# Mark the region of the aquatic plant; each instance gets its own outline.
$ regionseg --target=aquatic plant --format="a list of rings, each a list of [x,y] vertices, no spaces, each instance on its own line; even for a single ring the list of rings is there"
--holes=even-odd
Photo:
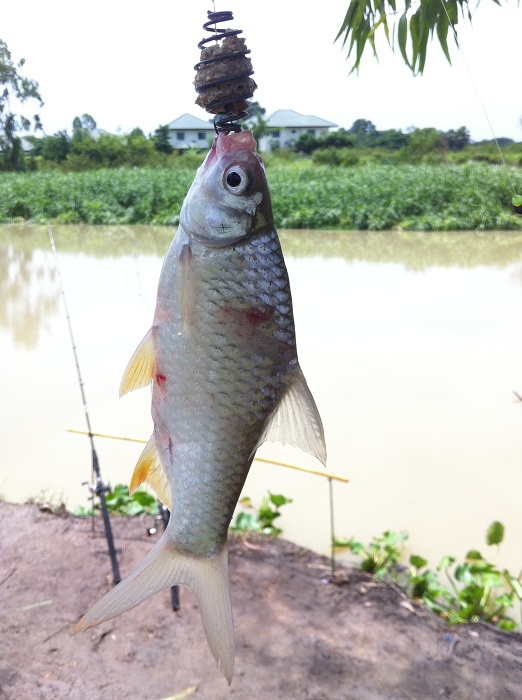
[[[276,537],[282,535],[282,529],[273,524],[281,516],[280,509],[281,507],[292,502],[292,500],[280,494],[273,494],[269,492],[263,499],[260,507],[256,510],[249,497],[245,497],[240,500],[240,505],[246,509],[239,512],[233,525],[229,529],[236,532],[258,532]]]
[[[333,541],[335,547],[349,549],[352,553],[363,557],[361,567],[377,577],[397,585],[411,597],[422,602],[429,608],[452,624],[459,624],[471,621],[487,621],[509,632],[517,626],[517,621],[509,614],[516,603],[522,604],[522,572],[518,578],[485,559],[478,550],[469,550],[461,563],[454,556],[445,555],[435,570],[428,568],[428,560],[413,553],[409,558],[408,567],[400,566],[399,562],[404,544],[408,537],[405,533],[398,534],[387,530],[381,537],[376,537],[367,546],[353,538]],[[486,531],[486,543],[490,546],[501,544],[504,537],[504,526],[496,520]],[[449,587],[441,583],[441,573],[446,576]]]
[[[128,486],[124,484],[118,484],[105,496],[108,512],[134,516],[143,514],[156,515],[158,512],[158,501],[154,496],[145,490],[140,488],[130,495]],[[85,516],[92,515],[92,507],[86,508],[80,505],[73,513],[78,516]]]

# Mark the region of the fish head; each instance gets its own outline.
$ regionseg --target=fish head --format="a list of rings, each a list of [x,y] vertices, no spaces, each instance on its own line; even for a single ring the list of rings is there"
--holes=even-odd
[[[222,247],[232,244],[269,226],[273,227],[273,222],[269,190],[262,161],[256,151],[256,142],[251,131],[244,131],[237,133],[219,133],[215,139],[207,158],[199,169],[183,205],[180,216],[180,225],[189,239],[209,246]]]

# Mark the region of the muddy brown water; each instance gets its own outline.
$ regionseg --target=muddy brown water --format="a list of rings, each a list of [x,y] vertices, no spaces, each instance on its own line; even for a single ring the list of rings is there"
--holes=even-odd
[[[408,551],[424,555],[434,567],[444,553],[462,556],[473,546],[516,573],[522,563],[522,468],[522,405],[513,392],[522,390],[522,234],[507,232],[456,232],[445,233],[281,231],[281,237],[292,285],[300,361],[323,417],[329,454],[328,469],[351,480],[334,486],[335,534],[367,540],[387,529],[409,531]],[[81,484],[90,478],[91,453],[87,438],[66,432],[68,428],[85,429],[85,421],[54,259],[44,227],[2,226],[0,230],[0,422],[3,440],[0,495],[14,502],[37,496],[66,501],[68,509],[87,504],[87,488]],[[93,431],[147,439],[151,431],[149,391],[145,390],[117,399],[122,370],[152,320],[158,274],[173,232],[172,228],[56,226],[53,230],[88,403]],[[330,540],[328,480],[256,462],[243,490],[257,505],[268,490],[293,498],[279,519],[287,539],[327,554]],[[128,482],[142,445],[97,438],[96,444],[103,475],[113,483]],[[268,444],[259,450],[262,455],[322,470],[314,460],[291,448]],[[486,548],[483,532],[495,518],[506,524],[506,538],[499,552]]]

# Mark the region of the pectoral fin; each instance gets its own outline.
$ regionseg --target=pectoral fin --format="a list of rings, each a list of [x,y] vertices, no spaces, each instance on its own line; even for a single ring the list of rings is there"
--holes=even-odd
[[[293,379],[276,410],[269,419],[254,451],[264,442],[280,442],[284,444],[289,444],[311,454],[324,464],[326,464],[326,447],[322,422],[315,402],[300,368],[298,367]]]
[[[149,440],[139,458],[133,473],[129,489],[131,495],[141,484],[146,483],[154,492],[161,502],[171,509],[171,493],[170,484],[162,464],[160,456],[156,447],[155,439],[153,434]]]
[[[155,346],[153,330],[152,327],[145,336],[132,356],[125,370],[120,386],[120,397],[129,392],[141,388],[146,387],[151,381],[155,372]]]

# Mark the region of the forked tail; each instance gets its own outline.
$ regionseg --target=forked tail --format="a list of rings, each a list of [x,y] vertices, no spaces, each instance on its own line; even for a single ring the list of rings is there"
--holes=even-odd
[[[234,667],[234,638],[228,574],[227,545],[215,558],[205,559],[189,556],[176,550],[164,532],[161,539],[136,568],[126,578],[103,597],[86,613],[72,630],[72,634],[87,630],[134,607],[156,593],[173,585],[184,585],[192,591],[197,599],[207,640],[212,653],[229,684],[231,683]]]

